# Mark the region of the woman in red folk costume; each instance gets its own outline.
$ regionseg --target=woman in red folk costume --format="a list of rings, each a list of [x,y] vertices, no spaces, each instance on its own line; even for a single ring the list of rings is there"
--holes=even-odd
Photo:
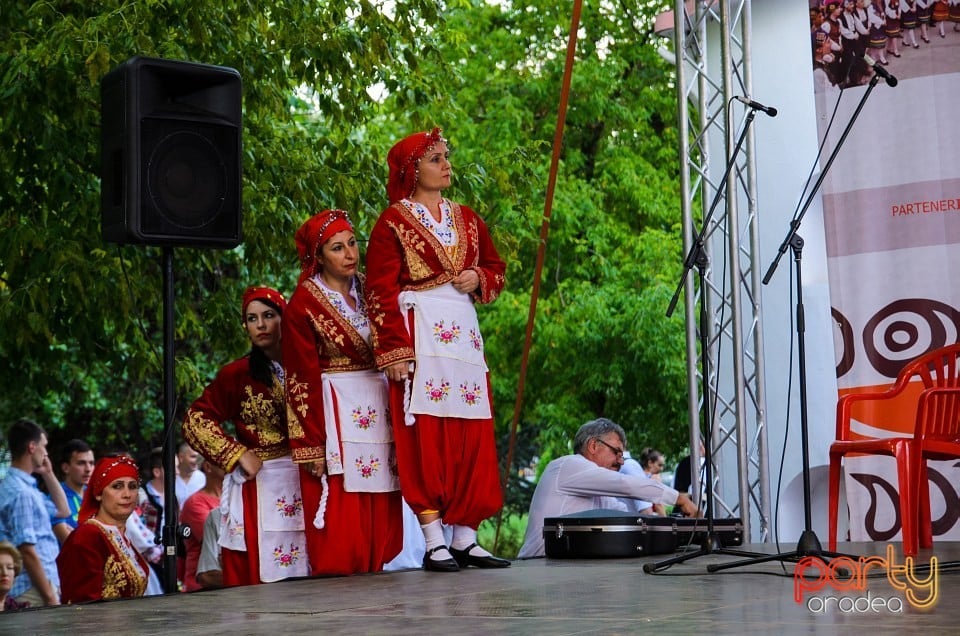
[[[127,456],[114,456],[100,459],[86,488],[78,515],[78,526],[68,537],[56,559],[60,576],[62,604],[143,596],[147,587],[149,568],[145,560],[126,537],[126,522],[138,506],[139,474],[136,463]]]
[[[247,585],[309,575],[304,532],[304,515],[297,468],[291,459],[285,416],[281,359],[281,321],[286,305],[284,297],[276,290],[266,287],[249,287],[242,298],[242,317],[252,347],[249,354],[225,366],[189,409],[183,424],[184,439],[198,452],[228,473],[224,479],[220,506],[221,522],[220,541],[224,585]],[[236,437],[229,435],[223,428],[228,420],[235,425]]]
[[[294,460],[300,467],[312,575],[342,575],[378,571],[401,550],[403,543],[402,513],[392,432],[389,419],[387,382],[382,372],[376,370],[362,288],[363,278],[358,272],[359,251],[351,223],[343,210],[326,210],[310,218],[295,235],[302,270],[300,281],[288,307],[283,324],[283,346],[290,439]]]
[[[439,128],[409,136],[396,144],[388,154],[389,177],[387,191],[391,205],[381,214],[372,231],[367,252],[367,301],[377,365],[390,379],[390,406],[403,497],[417,515],[427,544],[423,567],[432,571],[455,571],[463,567],[508,567],[510,562],[493,556],[476,544],[476,529],[482,520],[496,513],[502,505],[502,492],[499,484],[490,386],[474,302],[491,303],[503,289],[505,265],[498,255],[485,224],[473,210],[443,197],[441,192],[450,186],[451,168],[448,148]],[[440,522],[453,527],[453,540],[448,549]]]

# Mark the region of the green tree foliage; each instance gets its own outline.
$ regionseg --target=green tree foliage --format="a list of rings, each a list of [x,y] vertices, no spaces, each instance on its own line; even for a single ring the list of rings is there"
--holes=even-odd
[[[682,268],[675,101],[670,70],[657,54],[652,27],[656,6],[584,3],[562,153],[521,423],[538,431],[537,449],[544,459],[568,452],[571,435],[586,420],[604,414],[625,426],[631,448],[654,445],[678,457],[687,445],[686,380],[682,310],[669,320],[664,315]],[[429,72],[443,74],[457,101],[448,118],[456,168],[460,168],[459,195],[469,201],[480,201],[499,241],[510,254],[509,289],[493,306],[481,310],[495,385],[499,424],[506,426],[512,416],[545,196],[570,22],[570,5],[545,0],[511,4],[512,10],[480,3],[467,10],[447,14],[444,64]]]
[[[244,80],[244,244],[232,251],[175,250],[177,382],[180,412],[221,364],[241,354],[246,347],[237,305],[244,286],[259,281],[292,290],[297,259],[291,238],[299,224],[319,208],[345,207],[370,216],[382,207],[382,149],[364,139],[363,126],[380,112],[366,88],[379,83],[404,90],[399,102],[427,102],[440,86],[429,77],[420,77],[411,61],[440,55],[422,24],[443,24],[436,3],[425,0],[406,2],[386,15],[372,2],[205,2],[174,0],[79,2],[30,2],[15,0],[0,7],[0,133],[5,151],[0,158],[0,326],[0,375],[10,388],[0,400],[6,421],[25,413],[39,418],[49,427],[93,439],[100,445],[142,446],[158,441],[162,427],[161,378],[162,259],[159,248],[106,246],[100,238],[99,189],[99,81],[110,69],[133,55],[189,60],[237,68]]]
[[[178,414],[220,367],[248,347],[238,317],[238,299],[246,284],[263,282],[292,292],[297,268],[292,236],[300,223],[319,208],[342,207],[352,211],[362,240],[385,203],[385,155],[392,142],[411,131],[441,125],[452,140],[456,198],[484,214],[509,265],[507,291],[482,313],[502,440],[512,418],[570,22],[570,5],[549,0],[493,3],[477,0],[375,2],[359,0],[263,3],[165,0],[62,2],[10,1],[0,8],[0,239],[0,377],[9,388],[0,399],[4,421],[31,414],[63,436],[86,436],[99,446],[124,445],[140,449],[159,440],[162,424],[160,362],[162,302],[161,251],[155,247],[106,245],[99,236],[99,81],[110,69],[135,54],[231,66],[244,78],[243,245],[233,250],[175,250]],[[589,3],[584,7],[521,427],[536,434],[525,455],[562,455],[573,432],[584,420],[604,414],[626,426],[632,448],[652,444],[678,456],[687,442],[683,319],[663,317],[681,268],[674,94],[670,69],[656,54],[652,23],[658,3]]]

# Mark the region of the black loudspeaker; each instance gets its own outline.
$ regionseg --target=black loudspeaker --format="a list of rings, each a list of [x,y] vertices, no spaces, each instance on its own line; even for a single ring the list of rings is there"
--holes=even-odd
[[[241,175],[242,87],[239,73],[231,68],[137,56],[126,61],[104,77],[101,83],[101,196],[102,234],[105,241],[123,244],[232,248],[241,243]]]

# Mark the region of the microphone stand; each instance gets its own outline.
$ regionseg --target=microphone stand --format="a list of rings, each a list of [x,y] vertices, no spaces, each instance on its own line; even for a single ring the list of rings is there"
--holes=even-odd
[[[723,186],[718,189],[703,221],[701,231],[695,234],[693,242],[684,262],[684,269],[666,313],[667,318],[672,316],[687,276],[693,266],[697,267],[699,286],[701,293],[699,317],[699,343],[701,354],[701,374],[703,390],[703,405],[701,411],[705,462],[706,492],[706,532],[698,550],[656,562],[644,564],[643,569],[645,573],[656,573],[676,564],[702,556],[713,554],[726,554],[745,557],[760,556],[755,553],[724,548],[714,527],[714,502],[712,464],[712,415],[706,356],[708,349],[707,327],[709,323],[705,296],[706,292],[705,275],[709,260],[704,248],[703,238],[722,195],[725,191],[728,178],[756,113],[756,106],[748,104],[750,108],[745,124],[727,164],[723,177]]]
[[[796,270],[797,295],[796,316],[796,329],[798,344],[798,356],[802,457],[802,472],[805,526],[795,550],[724,564],[709,564],[707,570],[711,572],[771,561],[792,562],[798,563],[807,558],[817,559],[827,564],[829,558],[850,557],[846,555],[822,550],[821,544],[812,526],[812,512],[806,390],[805,333],[802,293],[801,268],[803,240],[797,233],[801,222],[812,202],[853,125],[857,119],[869,96],[881,77],[876,73],[871,79],[867,88],[802,207],[791,223],[787,234],[779,248],[778,253],[762,280],[763,284],[768,284],[781,258],[789,246],[793,251]]]

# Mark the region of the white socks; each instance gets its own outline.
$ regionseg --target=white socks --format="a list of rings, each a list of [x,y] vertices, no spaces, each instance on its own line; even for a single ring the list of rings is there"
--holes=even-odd
[[[459,525],[453,525],[453,538],[451,544],[452,548],[458,550],[465,550],[473,544],[476,544],[477,532],[471,527]],[[480,557],[492,555],[490,553],[477,545],[473,545],[469,552],[470,555]]]
[[[439,561],[452,557],[446,545],[441,521],[437,519],[429,523],[420,525],[425,539],[427,552],[436,549],[428,558]],[[468,526],[454,525],[451,546],[454,549],[462,551],[470,548],[469,555],[479,557],[487,557],[492,555],[487,551],[476,544],[477,531]]]
[[[436,561],[440,561],[453,558],[447,549],[442,527],[440,519],[436,519],[428,524],[420,524],[426,543],[426,550],[428,553],[435,548],[440,548],[429,557]]]

